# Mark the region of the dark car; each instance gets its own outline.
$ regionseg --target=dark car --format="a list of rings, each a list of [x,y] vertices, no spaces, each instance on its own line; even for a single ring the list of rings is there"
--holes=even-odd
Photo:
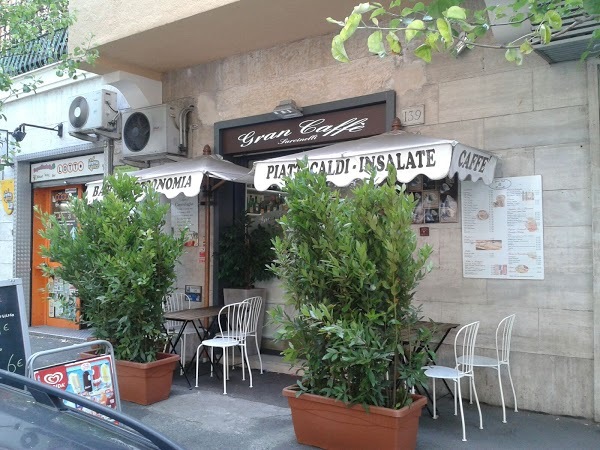
[[[0,449],[120,449],[182,449],[163,435],[126,415],[87,399],[22,376],[0,369]],[[64,401],[70,402],[105,416],[113,420],[104,419],[65,405]],[[26,389],[17,388],[12,386],[20,386]]]

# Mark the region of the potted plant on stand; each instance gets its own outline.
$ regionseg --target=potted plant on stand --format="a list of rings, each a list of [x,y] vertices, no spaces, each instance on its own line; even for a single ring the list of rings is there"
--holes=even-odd
[[[290,343],[283,353],[284,359],[303,368],[303,374],[297,385],[284,389],[290,405],[297,439],[301,443],[324,448],[413,448],[416,444],[418,421],[427,398],[412,394],[413,387],[426,383],[422,368],[432,355],[426,348],[432,333],[418,326],[419,310],[411,302],[417,284],[430,269],[426,262],[431,252],[429,245],[417,249],[417,239],[411,227],[414,198],[396,185],[396,173],[392,166],[387,184],[378,187],[372,178],[361,183],[346,196],[328,186],[325,175],[311,173],[303,162],[293,179],[286,179],[288,213],[281,220],[283,235],[274,239],[276,258],[272,269],[282,282],[290,312],[280,307],[269,312],[273,322],[279,326],[277,337]]]
[[[159,196],[149,184],[139,184],[136,179],[125,174],[120,176],[110,176],[105,179],[102,190],[103,198],[88,205],[84,199],[73,199],[70,204],[70,212],[77,225],[59,219],[50,214],[40,214],[44,228],[41,234],[50,243],[41,249],[43,255],[59,263],[59,267],[45,267],[47,275],[56,275],[72,284],[78,291],[81,320],[93,328],[93,337],[110,341],[113,345],[121,399],[147,404],[166,399],[170,391],[173,371],[178,362],[178,356],[158,352],[164,343],[162,299],[171,287],[175,278],[175,265],[183,250],[184,232],[178,237],[162,232],[169,206],[160,202]]]
[[[242,219],[238,219],[221,233],[218,248],[218,277],[227,287],[223,289],[225,305],[242,301],[250,297],[261,296],[263,300],[257,330],[257,339],[260,345],[266,304],[266,289],[254,287],[256,282],[265,281],[275,276],[268,266],[273,262],[275,255],[272,245],[272,239],[275,235],[277,227],[255,224],[249,216],[245,215]],[[248,354],[256,353],[254,342],[248,342]]]

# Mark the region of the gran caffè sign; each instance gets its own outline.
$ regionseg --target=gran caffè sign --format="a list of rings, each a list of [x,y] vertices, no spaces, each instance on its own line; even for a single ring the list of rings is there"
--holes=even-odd
[[[386,103],[380,103],[353,108],[315,114],[292,119],[280,120],[224,129],[220,133],[222,155],[242,154],[307,147],[314,147],[381,134],[386,131]]]

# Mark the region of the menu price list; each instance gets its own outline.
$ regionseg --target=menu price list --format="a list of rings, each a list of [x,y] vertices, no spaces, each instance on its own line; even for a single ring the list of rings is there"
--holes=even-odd
[[[542,189],[541,175],[527,177],[497,178],[489,187],[479,182],[463,182],[461,196],[463,224],[463,275],[467,278],[528,279],[544,279]]]

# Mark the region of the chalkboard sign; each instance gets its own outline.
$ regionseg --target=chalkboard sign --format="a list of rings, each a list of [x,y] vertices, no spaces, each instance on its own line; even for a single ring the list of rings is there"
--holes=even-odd
[[[0,368],[21,375],[25,375],[26,363],[31,352],[27,322],[25,317],[26,313],[23,295],[22,281],[19,279],[12,279],[10,280],[0,280]]]

